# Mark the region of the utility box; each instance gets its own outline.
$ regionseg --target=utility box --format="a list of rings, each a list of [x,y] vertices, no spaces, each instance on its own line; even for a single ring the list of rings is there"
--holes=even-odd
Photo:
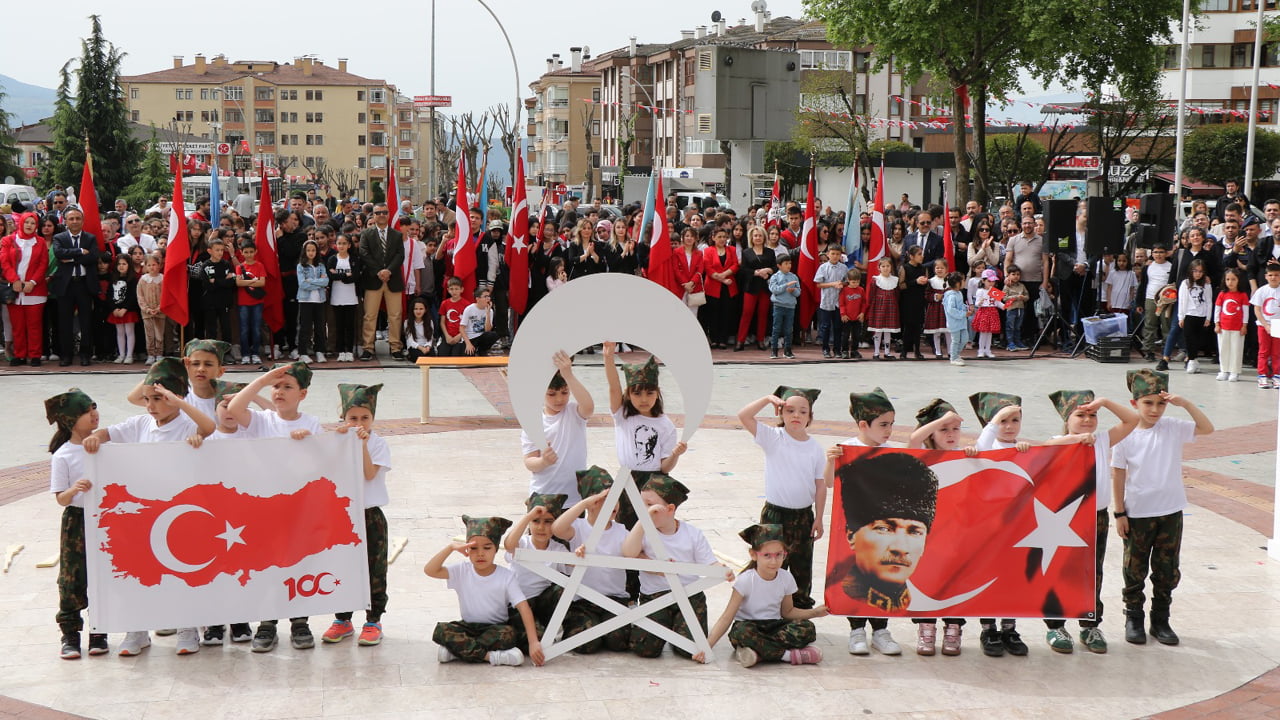
[[[789,51],[756,49],[723,45],[708,45],[695,48],[695,103],[692,138],[725,141],[784,141],[791,139],[800,92],[800,54]]]

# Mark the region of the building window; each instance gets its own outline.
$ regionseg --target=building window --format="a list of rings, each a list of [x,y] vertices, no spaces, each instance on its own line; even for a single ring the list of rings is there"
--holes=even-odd
[[[323,90],[307,90],[305,93],[305,99],[309,101],[323,101]],[[294,94],[296,99],[296,90]]]
[[[357,146],[366,146],[366,135],[358,135],[357,140]]]
[[[1280,50],[1280,43],[1264,43],[1262,53],[1262,65],[1269,67],[1280,65],[1280,53],[1277,52]]]
[[[36,167],[44,161],[44,154],[39,151],[31,151],[29,154],[29,167]]]
[[[1202,58],[1201,67],[1206,68],[1211,68],[1215,67],[1215,46],[1211,44],[1202,45]]]
[[[357,90],[356,95],[357,93],[357,101],[365,101],[366,94],[364,90]]]
[[[257,131],[255,134],[255,145],[260,146],[273,146],[276,144],[274,132],[266,131]]]
[[[850,70],[852,62],[852,53],[848,51],[841,51],[801,50],[801,69]]]
[[[175,88],[175,99],[179,101],[183,99],[183,92],[181,88]]]
[[[408,142],[412,140],[412,130],[402,129],[399,136],[401,142]]]
[[[1235,68],[1252,66],[1252,43],[1237,43],[1232,45],[1231,52],[1230,66]]]
[[[227,86],[224,88],[225,92],[225,98],[228,100],[243,100],[243,87],[239,86]]]
[[[1201,12],[1226,12],[1234,10],[1234,0],[1203,0],[1198,9]]]
[[[194,111],[184,111],[180,110],[175,112],[175,121],[180,122],[194,122]]]
[[[135,87],[130,89],[130,99],[136,100],[139,96],[139,89]]]
[[[569,98],[568,97],[568,87],[564,85],[553,85],[548,88],[546,92],[546,106],[552,108],[564,108],[568,107]]]
[[[399,168],[399,176],[403,179],[409,179],[412,175],[412,166],[403,166]]]
[[[255,122],[260,123],[275,123],[275,111],[268,109],[256,109],[254,113]]]
[[[297,100],[297,89],[291,90],[281,90],[280,97],[281,100]]]
[[[853,55],[853,64],[855,72],[864,73],[869,71],[870,67],[870,53],[855,52]]]
[[[219,122],[219,114],[216,109],[211,111],[201,111],[201,116],[202,122]]]
[[[368,121],[366,120],[367,116],[366,113],[360,112],[362,113],[358,113],[357,120],[358,124],[364,125]]]
[[[370,134],[369,140],[370,144],[376,147],[382,147],[386,146],[386,134],[382,132],[375,132]]]
[[[372,118],[371,122],[375,124],[383,124],[383,119],[381,113],[374,112],[372,114]]]
[[[599,102],[601,98],[601,92],[600,88],[593,88],[591,94],[591,98],[593,102]]]
[[[323,112],[315,112],[315,123],[323,123]]]
[[[305,141],[307,145],[317,145],[315,146],[323,145],[323,134],[318,134],[316,135],[306,135]]]
[[[401,111],[399,114],[399,119],[401,123],[408,123],[412,121],[412,111]]]
[[[387,160],[386,155],[375,155],[370,157],[370,169],[385,169]]]
[[[230,109],[225,111],[224,115],[226,122],[237,123],[243,123],[243,115],[241,111],[237,109]]]
[[[366,157],[359,157],[357,161],[357,165],[359,169],[366,169]],[[362,183],[363,186],[363,180]]]
[[[214,100],[220,100],[221,96],[221,91],[218,87],[211,90],[211,98]]]
[[[210,99],[209,96],[209,88],[200,88],[200,100],[206,100]]]
[[[266,101],[274,100],[275,96],[275,89],[272,87],[257,87],[255,90],[255,100]]]
[[[140,112],[137,110],[131,110],[131,122],[140,122]]]
[[[599,136],[601,129],[601,120],[592,120],[591,125],[591,134],[594,136]]]
[[[369,90],[370,103],[385,103],[386,99],[386,91],[382,88],[377,88]]]
[[[287,134],[280,134],[280,145],[285,146],[290,145],[290,136]]]
[[[411,148],[401,148],[398,152],[398,158],[402,160],[410,160],[414,159],[414,150]]]
[[[305,121],[308,123],[314,123],[314,112],[305,112]]]
[[[1167,70],[1178,69],[1180,66],[1180,46],[1174,45],[1165,47],[1164,62],[1163,67]]]

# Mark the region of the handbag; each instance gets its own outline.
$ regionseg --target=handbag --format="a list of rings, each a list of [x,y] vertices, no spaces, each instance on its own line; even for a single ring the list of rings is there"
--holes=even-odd
[[[17,293],[13,289],[11,284],[7,282],[2,282],[0,285],[0,304],[11,304],[15,302],[17,298]]]
[[[693,308],[699,307],[706,304],[706,295],[704,291],[700,291],[696,292],[688,293],[685,296],[685,302],[688,307]]]

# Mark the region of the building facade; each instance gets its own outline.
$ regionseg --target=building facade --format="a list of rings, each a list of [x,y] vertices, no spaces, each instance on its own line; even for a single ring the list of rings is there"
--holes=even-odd
[[[599,186],[599,178],[602,114],[599,71],[584,69],[584,50],[580,47],[570,48],[570,64],[566,68],[558,53],[547,59],[547,71],[528,86],[535,95],[526,100],[527,122],[526,176],[530,184],[553,189],[562,185],[585,198],[594,198]]]

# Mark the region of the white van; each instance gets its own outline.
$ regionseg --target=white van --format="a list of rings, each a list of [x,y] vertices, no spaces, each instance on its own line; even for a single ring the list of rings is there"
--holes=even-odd
[[[33,186],[23,185],[0,184],[0,204],[7,204],[11,206],[16,202],[21,202],[27,211],[34,211],[36,204],[41,198]]]

